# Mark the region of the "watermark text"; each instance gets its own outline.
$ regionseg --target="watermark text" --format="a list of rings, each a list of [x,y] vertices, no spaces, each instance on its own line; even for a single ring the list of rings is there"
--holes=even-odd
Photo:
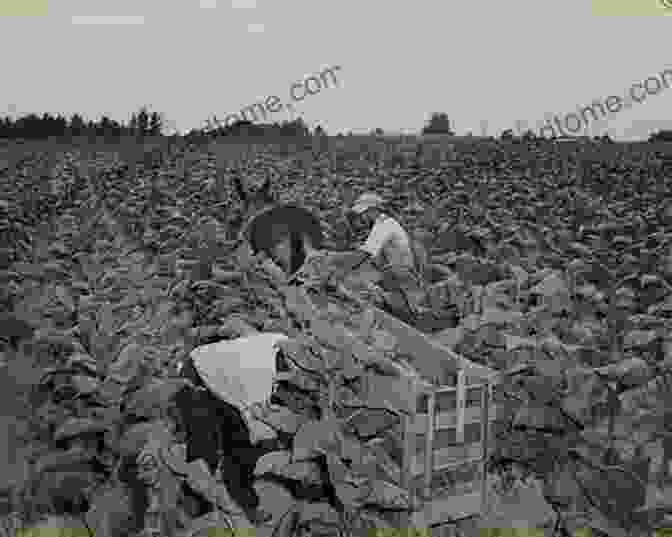
[[[545,124],[540,128],[538,133],[539,137],[570,137],[577,136],[580,131],[587,129],[591,122],[608,120],[621,111],[631,108],[635,104],[642,104],[651,96],[660,95],[664,90],[672,88],[672,67],[658,73],[632,85],[624,96],[611,95],[601,100],[595,100],[592,104],[581,107],[575,112],[570,112],[561,117],[555,115],[546,119]],[[517,121],[518,134],[522,135],[528,129],[525,121]]]
[[[301,102],[309,96],[315,95],[337,84],[336,71],[340,70],[341,66],[333,66],[322,70],[317,74],[306,77],[301,81],[293,83],[289,88],[290,101],[284,104],[278,96],[271,96],[246,106],[237,113],[229,113],[220,124],[226,128],[240,121],[258,122],[267,120],[270,114],[285,110],[292,111],[294,102]]]

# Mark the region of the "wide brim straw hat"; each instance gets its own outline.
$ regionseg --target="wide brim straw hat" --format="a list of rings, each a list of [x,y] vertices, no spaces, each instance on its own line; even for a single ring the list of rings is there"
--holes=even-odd
[[[382,197],[374,193],[364,193],[358,197],[350,209],[352,213],[358,214],[362,214],[367,210],[371,208],[381,207],[384,203],[384,201]]]

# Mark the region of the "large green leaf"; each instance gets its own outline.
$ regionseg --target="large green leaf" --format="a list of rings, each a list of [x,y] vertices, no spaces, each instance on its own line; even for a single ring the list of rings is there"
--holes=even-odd
[[[261,476],[266,473],[275,473],[277,474],[281,472],[283,468],[290,464],[292,454],[288,451],[273,451],[262,456],[257,461],[254,473],[255,476]]]
[[[101,433],[103,433],[109,429],[111,424],[103,422],[102,420],[94,420],[86,418],[70,418],[60,427],[54,432],[54,440],[62,440],[74,438],[83,435]]]
[[[260,508],[273,515],[272,524],[274,526],[278,524],[280,520],[289,510],[294,508],[297,500],[292,496],[291,492],[281,485],[272,481],[256,479],[254,483],[254,488],[258,495]]]
[[[302,425],[298,430],[294,439],[292,458],[293,462],[310,459],[324,454],[330,450],[332,445],[336,444],[339,433],[339,427],[336,419],[327,419],[319,421],[310,421]]]
[[[115,361],[108,366],[108,370],[107,377],[121,384],[127,384],[134,380],[139,373],[145,354],[141,346],[135,343],[131,343],[125,346]]]
[[[129,397],[125,406],[127,413],[140,417],[154,417],[163,410],[167,409],[172,403],[177,393],[192,384],[188,380],[181,378],[174,378],[172,379],[157,379],[153,380]]]
[[[120,486],[100,488],[93,496],[90,503],[90,507],[85,517],[88,525],[97,536],[104,537],[120,537],[134,530],[136,522],[134,518],[132,500],[130,491]]]

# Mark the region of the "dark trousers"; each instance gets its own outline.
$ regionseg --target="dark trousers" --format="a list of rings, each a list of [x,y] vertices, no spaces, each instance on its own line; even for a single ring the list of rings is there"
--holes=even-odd
[[[232,497],[246,511],[255,509],[260,501],[252,485],[254,469],[258,458],[275,448],[271,446],[256,446],[251,443],[249,430],[239,410],[235,407],[219,399],[206,388],[192,361],[188,360],[180,374],[202,389],[194,391],[189,389],[182,390],[177,397],[177,405],[182,415],[187,435],[187,462],[203,457],[213,474],[220,465],[223,481]]]

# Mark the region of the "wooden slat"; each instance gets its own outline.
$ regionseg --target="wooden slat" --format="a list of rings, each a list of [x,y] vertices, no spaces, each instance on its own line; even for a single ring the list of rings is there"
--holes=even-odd
[[[435,429],[456,428],[457,416],[455,412],[437,412],[435,415]],[[482,410],[479,406],[465,409],[464,416],[464,425],[476,423],[480,423],[482,419]],[[427,426],[427,414],[416,414],[414,419],[411,424],[411,430],[416,434],[425,434]],[[490,405],[489,420],[491,423],[497,419],[497,410],[501,409],[501,405]]]
[[[482,383],[487,380],[496,375],[497,371],[487,367],[476,363],[462,357],[462,364],[468,378],[467,385],[476,385]]]
[[[433,448],[435,424],[434,425],[435,415],[434,411],[435,407],[435,394],[431,394],[429,397],[428,408],[426,436],[424,468],[425,484],[425,496],[429,496],[434,463],[433,460]],[[411,424],[409,424],[409,430]]]
[[[407,415],[403,419],[403,458],[401,472],[401,480],[400,487],[405,490],[410,490],[413,455],[415,451],[415,435],[410,432],[411,417]],[[403,511],[399,513],[399,527],[402,528],[408,527],[410,520],[410,514]]]
[[[452,394],[456,395],[457,391],[457,386],[449,386],[445,387],[443,386],[435,390],[435,392],[437,395],[437,403],[440,403],[441,399],[448,397]],[[486,383],[471,384],[465,383],[466,387],[467,396],[475,393],[479,394],[478,399],[478,404],[479,408],[482,403],[480,395],[481,390],[483,390],[486,385]]]
[[[384,311],[365,303],[356,293],[340,284],[339,289],[341,293],[356,302],[373,310],[376,320],[388,331],[396,337],[399,351],[413,358],[413,366],[427,382],[432,383],[438,386],[445,384],[444,379],[453,375],[462,369],[466,369],[467,379],[467,384],[478,384],[488,379],[496,373],[494,370],[468,360],[432,338]]]
[[[483,456],[482,447],[481,443],[468,444],[470,445],[457,446],[440,450],[433,450],[432,457],[432,474],[452,466],[459,466],[468,462],[480,461]],[[426,470],[426,454],[424,453],[420,456],[414,456],[411,468],[411,475],[414,476],[422,475]]]
[[[422,524],[429,525],[441,523],[452,518],[457,519],[467,518],[476,514],[481,513],[482,504],[480,490],[469,494],[457,496],[451,496],[431,501],[425,503],[422,512],[415,515],[411,518],[411,523],[413,527],[417,527],[417,524]]]
[[[418,370],[422,377],[438,385],[443,384],[443,379],[448,375],[455,374],[462,366],[464,358],[425,335],[402,321],[375,307],[376,320],[382,324],[384,328],[394,335],[397,339],[399,351],[412,357],[413,361],[412,366]]]
[[[435,390],[435,393],[438,394],[449,393],[456,392],[457,388],[457,386],[441,386]]]
[[[465,373],[463,369],[458,372],[457,397],[457,409],[456,432],[456,442],[460,443],[464,442],[465,409]]]
[[[488,496],[487,485],[487,477],[486,466],[489,450],[490,414],[489,416],[491,396],[491,388],[489,384],[483,389],[482,396],[482,430],[481,439],[483,448],[482,453],[483,462],[482,463],[481,501],[483,510],[487,510],[487,500]]]
[[[456,424],[456,413],[442,413],[440,414],[435,414],[434,425],[435,429],[455,428]],[[427,430],[427,417],[426,413],[421,415],[416,415],[415,418],[411,424],[411,430],[416,434],[420,434],[425,435]]]
[[[466,459],[462,459],[458,461],[448,462],[440,466],[436,465],[433,471],[433,474],[450,469],[456,469],[462,466],[470,464],[477,463],[481,460],[481,456],[477,456],[472,458]],[[422,474],[417,474],[412,478],[416,478]]]

